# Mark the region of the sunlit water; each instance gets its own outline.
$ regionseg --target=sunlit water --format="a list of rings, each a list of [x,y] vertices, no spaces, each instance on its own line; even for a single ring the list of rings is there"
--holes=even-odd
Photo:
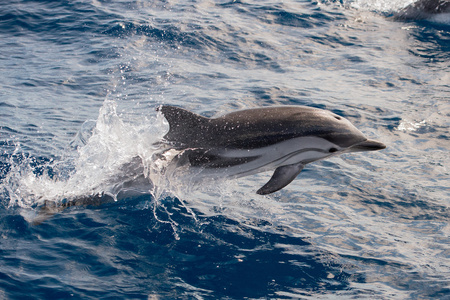
[[[163,1],[159,2],[131,1],[15,1],[0,5],[0,146],[0,299],[125,298],[162,299],[296,299],[300,298],[329,299],[401,299],[448,298],[450,293],[450,194],[449,169],[450,31],[448,15],[425,20],[395,21],[395,14],[413,1],[353,1]],[[279,192],[263,197],[255,193],[272,175],[267,173],[231,180],[215,180],[193,185],[189,179],[166,174],[154,155],[169,125],[155,109],[162,104],[177,105],[208,117],[217,116],[239,109],[275,105],[306,105],[327,109],[344,116],[369,137],[387,144],[387,149],[371,153],[353,153],[308,165],[294,182]],[[97,205],[78,205],[54,210],[54,214],[42,215],[42,204],[66,205],[72,199],[93,199],[102,192],[109,200]]]

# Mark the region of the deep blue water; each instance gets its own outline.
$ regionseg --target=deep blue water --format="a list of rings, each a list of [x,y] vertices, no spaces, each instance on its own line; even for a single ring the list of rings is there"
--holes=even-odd
[[[0,299],[361,299],[450,299],[450,183],[449,179],[450,53],[450,22],[448,15],[422,20],[394,20],[395,14],[412,1],[361,0],[357,1],[80,1],[7,1],[0,6]],[[163,136],[168,127],[154,109],[161,104],[177,105],[206,116],[218,116],[238,109],[284,104],[305,105],[327,109],[346,117],[370,138],[381,140],[388,148],[374,153],[349,154],[310,164],[289,187],[267,197],[254,194],[270,177],[269,173],[195,186],[145,169],[155,185],[143,188],[140,195],[125,194],[120,200],[96,205],[77,205],[41,217],[43,202],[60,205],[73,198],[93,199],[92,195],[106,190],[117,196],[117,184],[125,182],[122,166],[137,156],[150,165],[154,151],[153,144]]]

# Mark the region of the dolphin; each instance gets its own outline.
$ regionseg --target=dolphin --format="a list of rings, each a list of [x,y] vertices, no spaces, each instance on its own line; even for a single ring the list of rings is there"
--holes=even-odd
[[[199,171],[195,174],[210,178],[216,176],[234,178],[250,175],[266,171],[275,171],[269,181],[256,192],[263,196],[277,191],[291,183],[308,163],[344,153],[380,150],[386,148],[383,143],[368,139],[353,125],[346,119],[329,111],[311,107],[299,106],[287,106],[265,107],[242,110],[226,114],[216,118],[210,118],[202,116],[175,106],[163,105],[157,109],[162,113],[169,123],[169,130],[163,138],[162,143],[166,145],[166,151],[177,150],[179,154],[175,158],[177,165],[186,165]]]
[[[427,19],[437,15],[446,14],[450,14],[450,1],[446,0],[419,0],[412,3],[399,11],[394,17],[397,20],[416,20]]]

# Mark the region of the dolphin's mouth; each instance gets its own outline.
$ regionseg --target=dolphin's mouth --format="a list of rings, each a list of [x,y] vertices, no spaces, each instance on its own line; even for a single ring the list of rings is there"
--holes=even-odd
[[[381,150],[386,148],[386,145],[380,142],[373,140],[372,140],[369,139],[354,145],[349,148],[347,152],[353,152],[372,151]]]

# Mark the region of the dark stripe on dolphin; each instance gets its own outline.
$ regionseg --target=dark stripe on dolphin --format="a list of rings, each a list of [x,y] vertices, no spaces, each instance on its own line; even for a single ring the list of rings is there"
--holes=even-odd
[[[239,165],[250,162],[258,158],[260,156],[236,157],[228,157],[213,153],[211,150],[203,149],[189,149],[184,151],[182,155],[186,155],[188,158],[191,166],[197,167],[200,166],[206,168],[227,168]]]

